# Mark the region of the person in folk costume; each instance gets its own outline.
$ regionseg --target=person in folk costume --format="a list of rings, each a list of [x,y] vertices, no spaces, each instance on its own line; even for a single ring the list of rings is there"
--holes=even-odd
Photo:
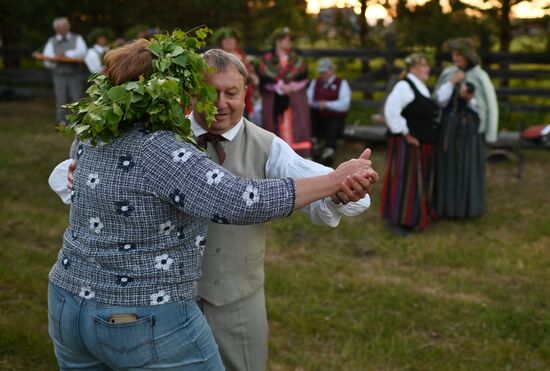
[[[248,118],[254,109],[253,102],[253,96],[259,83],[259,78],[255,72],[254,66],[250,62],[247,55],[239,46],[239,41],[241,37],[240,33],[235,29],[228,27],[222,27],[215,31],[212,37],[212,41],[221,49],[236,56],[241,61],[245,67],[247,72],[247,89],[245,97],[245,111],[244,116]]]
[[[328,58],[322,58],[317,65],[318,78],[312,81],[307,90],[308,101],[311,107],[311,116],[313,135],[313,141],[314,145],[313,150],[314,159],[320,161],[325,165],[330,166],[334,159],[338,137],[343,130],[346,118],[351,101],[351,90],[347,81],[337,76],[332,61]]]
[[[388,147],[388,157],[382,197],[381,208],[382,217],[388,220],[390,229],[398,235],[405,235],[412,229],[424,230],[436,216],[432,203],[432,199],[434,175],[434,144],[437,138],[437,128],[436,124],[439,108],[435,101],[431,97],[429,90],[425,83],[429,77],[430,68],[425,56],[420,53],[413,53],[405,59],[406,69],[403,73],[401,80],[397,82],[388,96],[384,108],[385,120],[389,130]]]
[[[111,37],[111,32],[106,29],[97,28],[97,29],[92,30],[88,36],[88,40],[93,46],[87,50],[84,61],[90,73],[102,73],[104,70],[103,57],[109,49],[108,45],[108,41]]]
[[[311,129],[309,113],[309,107],[306,93],[307,77],[307,67],[303,59],[292,48],[293,35],[288,27],[275,30],[272,36],[274,41],[274,49],[264,54],[262,58],[258,69],[262,98],[262,124],[265,129],[273,132],[284,140],[299,154],[304,157],[310,157],[312,148],[311,137]]]
[[[498,105],[495,90],[488,75],[480,66],[480,59],[475,50],[474,40],[468,38],[458,38],[446,42],[445,48],[451,51],[453,65],[443,70],[436,84],[435,97],[439,105],[444,108],[443,113],[442,126],[438,143],[437,154],[435,203],[437,212],[440,217],[455,218],[470,218],[482,215],[485,209],[485,142],[495,142],[497,138],[498,120]]]
[[[84,74],[82,63],[58,62],[44,61],[46,68],[51,69],[52,73],[56,104],[57,109],[56,114],[57,123],[63,125],[66,123],[65,116],[67,110],[61,106],[79,99],[84,95]],[[83,58],[86,53],[87,47],[85,42],[81,35],[70,32],[70,24],[67,18],[61,17],[53,20],[53,27],[56,34],[48,39],[43,51],[44,57],[65,57],[78,59]]]

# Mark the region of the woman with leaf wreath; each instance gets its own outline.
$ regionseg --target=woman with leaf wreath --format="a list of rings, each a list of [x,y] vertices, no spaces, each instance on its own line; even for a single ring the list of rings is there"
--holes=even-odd
[[[60,369],[135,369],[222,370],[223,366],[212,334],[195,301],[208,220],[218,223],[250,224],[287,216],[293,209],[340,191],[351,201],[363,197],[370,184],[368,178],[376,175],[366,159],[350,160],[328,175],[297,180],[287,179],[253,180],[236,177],[211,161],[189,141],[189,121],[183,116],[182,107],[197,99],[196,107],[212,120],[215,111],[215,90],[203,82],[206,65],[196,51],[207,33],[201,28],[196,38],[177,30],[171,35],[157,35],[152,42],[141,39],[110,52],[105,56],[106,75],[96,75],[85,99],[70,105],[68,129],[81,137],[76,152],[78,166],[75,172],[69,225],[63,236],[63,246],[49,276],[48,302],[49,330]]]
[[[272,36],[274,43],[274,49],[263,56],[258,69],[262,98],[262,127],[277,135],[288,143],[294,151],[303,157],[311,157],[312,144],[311,139],[311,126],[309,112],[309,106],[306,91],[308,81],[307,74],[307,67],[303,59],[292,48],[293,35],[288,27],[275,30]]]
[[[498,106],[495,90],[488,75],[480,66],[480,59],[475,50],[474,40],[470,38],[457,38],[446,42],[444,47],[451,52],[453,65],[443,70],[437,82],[435,90],[435,98],[443,109],[442,125],[436,155],[436,181],[435,202],[437,214],[445,218],[471,218],[481,216],[485,209],[485,142],[495,142],[497,138],[498,120]]]

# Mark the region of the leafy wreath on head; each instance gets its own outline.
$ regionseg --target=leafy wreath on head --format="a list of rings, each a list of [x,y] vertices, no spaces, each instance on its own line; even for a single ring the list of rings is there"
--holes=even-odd
[[[106,75],[95,74],[90,77],[91,86],[86,90],[87,96],[79,101],[65,105],[69,112],[67,116],[68,124],[59,129],[68,134],[76,134],[80,140],[90,140],[93,146],[99,141],[108,142],[119,136],[136,122],[146,122],[148,131],[166,130],[174,132],[178,139],[194,142],[190,128],[190,120],[184,116],[184,109],[189,108],[195,99],[195,111],[204,113],[207,122],[213,122],[216,111],[216,89],[204,82],[204,74],[211,71],[197,51],[205,45],[204,41],[211,32],[206,26],[194,30],[195,37],[189,35],[193,31],[185,32],[176,29],[172,34],[165,33],[153,35],[149,49],[153,56],[152,73],[148,76],[141,75],[138,81],[130,81],[115,86]]]

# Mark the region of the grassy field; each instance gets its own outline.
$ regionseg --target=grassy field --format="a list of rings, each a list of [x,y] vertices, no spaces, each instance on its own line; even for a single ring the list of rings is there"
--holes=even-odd
[[[344,220],[336,230],[314,226],[300,213],[269,225],[266,286],[270,326],[270,370],[550,370],[550,198],[550,151],[526,151],[523,180],[514,178],[514,162],[488,164],[487,213],[483,218],[465,221],[439,221],[424,233],[398,239],[388,232],[378,214],[380,185],[374,189],[372,209],[361,217]],[[68,208],[48,189],[47,178],[53,166],[66,157],[71,139],[58,135],[52,128],[54,115],[52,101],[0,103],[1,130],[0,147],[0,370],[55,370],[56,365],[47,331],[47,275],[60,247],[62,232],[67,224]],[[361,153],[360,144],[341,143],[341,158]],[[374,159],[378,172],[384,174],[384,148],[375,148]]]

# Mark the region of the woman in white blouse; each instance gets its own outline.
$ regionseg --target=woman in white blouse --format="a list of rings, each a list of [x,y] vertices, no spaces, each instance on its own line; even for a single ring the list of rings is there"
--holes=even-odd
[[[413,53],[405,59],[406,69],[390,93],[385,103],[384,110],[385,119],[389,130],[388,141],[388,157],[382,197],[381,209],[382,217],[388,220],[390,229],[398,235],[405,235],[412,229],[424,230],[436,216],[432,204],[434,146],[437,136],[437,129],[436,122],[438,114],[438,106],[432,99],[425,82],[429,78],[430,68],[425,55],[418,53]]]

